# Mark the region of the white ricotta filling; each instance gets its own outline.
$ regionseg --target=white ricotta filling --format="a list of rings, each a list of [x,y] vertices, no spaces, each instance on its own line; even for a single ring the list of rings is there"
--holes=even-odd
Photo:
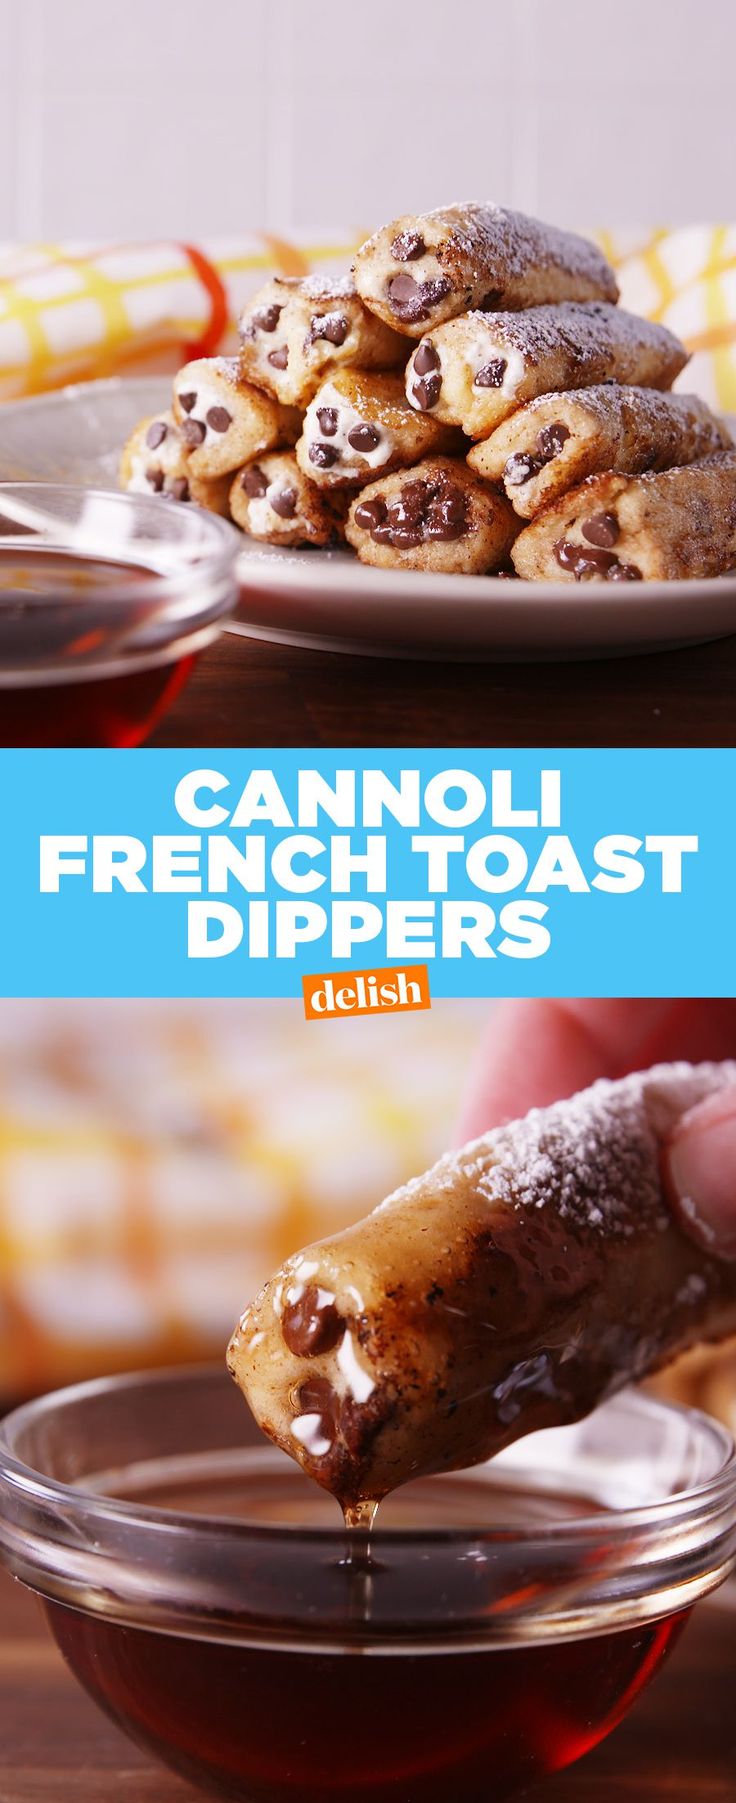
[[[153,449],[144,442],[131,456],[131,472],[126,486],[128,492],[150,495],[156,492],[147,477],[147,470],[160,470],[167,480],[182,475],[182,445],[176,425],[167,422],[166,437]]]
[[[194,406],[188,414],[182,408],[182,423],[188,419],[196,421],[205,427],[205,441],[210,435],[214,441],[221,440],[227,435],[222,432],[217,432],[208,426],[206,416],[210,409],[224,407],[234,417],[235,403],[233,395],[227,390],[223,392],[210,383],[192,380],[180,382],[177,386],[177,398],[180,403],[180,396],[182,392],[186,394],[195,391],[197,399]]]
[[[322,1457],[330,1451],[332,1443],[325,1435],[322,1415],[316,1413],[307,1413],[295,1419],[291,1425],[292,1436],[303,1446],[311,1456],[317,1458]]]
[[[366,418],[353,408],[333,385],[325,383],[308,408],[304,419],[304,436],[308,447],[317,442],[326,444],[339,453],[339,461],[333,466],[336,470],[361,472],[365,469],[379,470],[392,456],[396,443],[395,435],[377,422]],[[349,442],[349,433],[358,425],[373,425],[380,435],[378,444],[370,451],[358,451]],[[338,413],[336,431],[329,435],[322,431],[317,413],[327,407]]]
[[[488,392],[497,392],[507,398],[514,398],[525,373],[525,359],[518,349],[490,340],[485,333],[479,331],[465,347],[465,361],[470,370],[474,394],[479,396],[483,394],[485,388],[477,383],[477,375],[490,363],[503,360],[506,366],[501,384]]]
[[[361,1403],[367,1401],[375,1388],[375,1382],[360,1364],[357,1359],[351,1334],[346,1332],[336,1355],[336,1362],[345,1381],[346,1389],[356,1402]]]

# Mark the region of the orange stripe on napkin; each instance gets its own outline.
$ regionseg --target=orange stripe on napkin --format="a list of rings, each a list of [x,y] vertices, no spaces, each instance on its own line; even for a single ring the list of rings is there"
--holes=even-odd
[[[279,272],[287,275],[300,276],[307,275],[310,271],[311,265],[309,257],[300,248],[277,237],[269,235],[264,235],[264,242]]]
[[[193,245],[181,244],[181,248],[205,290],[210,304],[209,320],[200,338],[196,342],[183,346],[187,361],[215,354],[226,332],[229,319],[229,308],[226,288],[216,268],[200,249]]]

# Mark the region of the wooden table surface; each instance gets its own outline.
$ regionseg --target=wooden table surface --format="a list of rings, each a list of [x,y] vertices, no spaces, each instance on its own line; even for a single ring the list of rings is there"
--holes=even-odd
[[[0,1573],[0,1803],[188,1803],[199,1793],[146,1758],[99,1712],[68,1673],[46,1630],[35,1598]],[[731,1608],[712,1602],[702,1605],[659,1680],[619,1730],[577,1766],[530,1794],[547,1803],[732,1803],[736,1793],[736,1712],[734,1700],[736,1618]]]
[[[226,632],[202,657],[186,689],[150,741],[153,746],[573,746],[577,745],[716,746],[736,743],[736,638],[669,652],[578,663],[516,664],[426,662],[360,657],[276,645]]]

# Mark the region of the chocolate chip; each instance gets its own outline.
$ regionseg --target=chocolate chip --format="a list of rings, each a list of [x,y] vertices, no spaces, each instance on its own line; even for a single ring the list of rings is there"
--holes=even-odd
[[[319,469],[327,469],[331,467],[339,460],[340,452],[333,446],[316,441],[309,446],[309,461]]]
[[[283,308],[279,305],[274,303],[255,311],[252,316],[252,324],[259,330],[271,334],[276,329]]]
[[[387,296],[393,311],[404,323],[414,323],[428,318],[432,307],[445,298],[451,291],[451,283],[444,276],[418,284],[409,272],[401,272],[391,278],[387,287]]]
[[[359,503],[355,510],[354,518],[357,525],[363,529],[371,531],[385,521],[387,511],[386,502],[382,497],[377,496],[370,500]]]
[[[441,362],[439,353],[431,339],[425,338],[419,344],[413,358],[413,369],[416,375],[421,377],[440,368]]]
[[[279,517],[286,519],[292,518],[296,511],[298,497],[296,489],[292,487],[286,487],[269,494],[269,502],[272,509]]]
[[[571,572],[577,581],[607,577],[611,569],[619,563],[614,553],[603,548],[587,548],[568,540],[560,539],[554,544],[554,553],[557,561],[562,569]]]
[[[636,565],[623,563],[617,560],[608,571],[607,580],[612,581],[638,581],[643,580],[642,573]]]
[[[353,449],[363,453],[369,453],[379,446],[381,435],[374,426],[366,422],[360,422],[348,432],[348,442]]]
[[[170,491],[171,497],[180,502],[186,502],[190,500],[190,488],[188,480],[183,477],[178,477],[172,482]]]
[[[322,407],[317,410],[316,416],[318,420],[321,431],[325,437],[329,437],[334,436],[337,430],[338,420],[338,414],[337,409],[330,407]]]
[[[314,1374],[299,1386],[293,1398],[298,1415],[317,1415],[319,1419],[319,1433],[321,1438],[333,1442],[338,1434],[341,1405],[339,1398],[327,1379]]]
[[[337,313],[331,313],[319,316],[314,316],[311,321],[310,330],[310,337],[312,341],[323,339],[329,342],[336,347],[343,345],[349,332],[349,321],[344,315]]]
[[[440,277],[429,280],[422,284],[422,293],[426,303],[431,306],[438,304],[450,294],[452,286],[450,280],[445,277]]]
[[[285,370],[288,363],[288,345],[284,345],[269,353],[267,359],[268,363],[277,370]]]
[[[522,486],[539,473],[540,465],[538,460],[531,453],[517,452],[509,457],[504,467],[504,479],[509,486]]]
[[[302,1382],[297,1389],[295,1400],[301,1412],[327,1414],[333,1411],[339,1399],[327,1378],[314,1374]]]
[[[155,449],[163,443],[167,436],[168,428],[165,422],[160,420],[156,420],[151,424],[146,433],[146,443],[150,449]]]
[[[513,453],[506,462],[504,469],[504,479],[509,486],[521,486],[540,473],[541,469],[557,455],[570,435],[569,429],[560,422],[555,422],[541,429],[536,441],[536,454],[530,451]]]
[[[404,483],[399,493],[390,503],[388,509],[388,519],[392,524],[419,523],[429,499],[429,487],[426,481],[418,479]]]
[[[442,386],[442,378],[439,372],[433,371],[432,373],[413,383],[411,393],[419,408],[424,411],[432,409],[436,404],[439,398]]]
[[[615,545],[619,537],[619,523],[615,514],[608,512],[601,512],[583,521],[581,528],[582,536],[592,545],[608,549]]]
[[[407,230],[395,236],[390,247],[391,253],[396,260],[403,262],[414,260],[424,255],[426,251],[426,244],[421,234],[416,231]]]
[[[164,486],[164,472],[159,468],[153,466],[146,469],[146,480],[156,493],[160,493]]]
[[[395,524],[388,527],[390,536],[389,541],[395,548],[402,549],[413,548],[422,543],[424,535],[422,529],[419,525],[405,524]]]
[[[221,435],[227,431],[232,422],[232,416],[226,408],[218,405],[209,409],[206,416],[207,425],[214,431]]]
[[[431,539],[450,541],[462,536],[465,530],[466,520],[466,505],[465,498],[460,491],[456,490],[433,502],[428,509],[425,526],[425,536]]]
[[[544,463],[551,461],[557,456],[570,436],[570,430],[561,422],[552,422],[541,429],[536,442],[537,457]]]
[[[248,497],[253,499],[262,497],[266,492],[268,485],[267,478],[259,465],[255,464],[247,467],[243,470],[241,478],[241,485]]]
[[[451,541],[463,535],[467,528],[467,500],[463,491],[449,480],[443,471],[436,478],[408,480],[387,507],[383,502],[378,510],[379,497],[360,504],[355,513],[356,523],[368,530],[375,542],[391,544],[396,549],[411,549],[426,541]]]
[[[507,360],[500,357],[491,360],[477,372],[474,378],[474,386],[482,388],[498,388],[502,386],[507,367]]]
[[[206,436],[206,427],[204,423],[190,418],[183,422],[181,432],[186,444],[191,448],[195,448],[203,442]]]
[[[480,302],[480,311],[493,311],[498,310],[503,298],[502,290],[496,289],[488,290]]]
[[[298,1301],[288,1305],[284,1311],[281,1322],[282,1336],[288,1348],[295,1356],[306,1357],[318,1355],[329,1351],[336,1345],[342,1330],[342,1319],[334,1301],[320,1301],[320,1292],[316,1285],[307,1285]]]
[[[179,405],[184,412],[188,414],[192,411],[196,403],[197,397],[196,391],[188,391],[185,393],[180,393],[178,397]]]

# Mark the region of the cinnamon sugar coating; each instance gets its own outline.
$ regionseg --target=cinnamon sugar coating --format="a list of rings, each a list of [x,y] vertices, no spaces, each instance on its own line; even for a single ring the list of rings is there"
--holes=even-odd
[[[378,316],[411,337],[419,337],[424,330],[476,307],[486,310],[517,309],[569,299],[618,300],[616,277],[599,248],[591,241],[494,204],[469,202],[397,219],[374,234],[358,251],[354,265],[356,285],[366,305]]]
[[[173,410],[187,450],[191,470],[195,475],[210,478],[229,474],[254,455],[280,445],[293,443],[300,429],[299,415],[244,379],[237,358],[219,356],[192,360],[183,366],[174,379]]]
[[[231,483],[229,494],[231,517],[248,535],[263,542],[290,547],[308,546],[321,547],[336,543],[344,537],[344,518],[346,506],[341,496],[325,495],[301,472],[294,451],[282,451],[259,457],[238,471]]]
[[[719,575],[736,565],[736,449],[685,466],[631,477],[614,473],[592,476],[543,511],[518,537],[511,553],[518,574],[530,580],[619,579],[618,568],[636,572],[636,577],[648,580],[694,579]],[[612,523],[603,540],[595,523],[603,518]]]
[[[612,470],[632,474],[684,465],[733,446],[728,429],[698,397],[612,383],[579,390],[541,396],[522,407],[468,453],[469,466],[490,481],[501,482],[517,514],[530,519],[590,475]]]
[[[304,277],[274,277],[249,300],[240,316],[241,370],[244,377],[288,405],[305,408],[329,369],[342,365],[358,365],[366,369],[388,369],[402,366],[406,358],[406,341],[365,308],[351,277],[331,278],[315,275]]]
[[[301,469],[319,486],[329,488],[357,488],[398,467],[408,467],[430,454],[462,454],[465,442],[459,432],[411,408],[404,392],[403,375],[397,372],[376,372],[340,367],[329,374],[308,406],[296,452]]]
[[[463,429],[470,437],[485,438],[524,402],[549,392],[586,388],[609,381],[667,390],[688,360],[684,347],[666,328],[603,302],[570,303],[495,314],[471,312],[435,329],[417,348],[406,368],[406,391],[411,404]],[[428,374],[425,367],[430,356],[434,360]]]
[[[364,487],[350,507],[345,535],[362,561],[380,567],[469,574],[498,569],[505,561],[519,525],[505,498],[474,475],[463,460],[430,456],[408,470],[399,470]]]

